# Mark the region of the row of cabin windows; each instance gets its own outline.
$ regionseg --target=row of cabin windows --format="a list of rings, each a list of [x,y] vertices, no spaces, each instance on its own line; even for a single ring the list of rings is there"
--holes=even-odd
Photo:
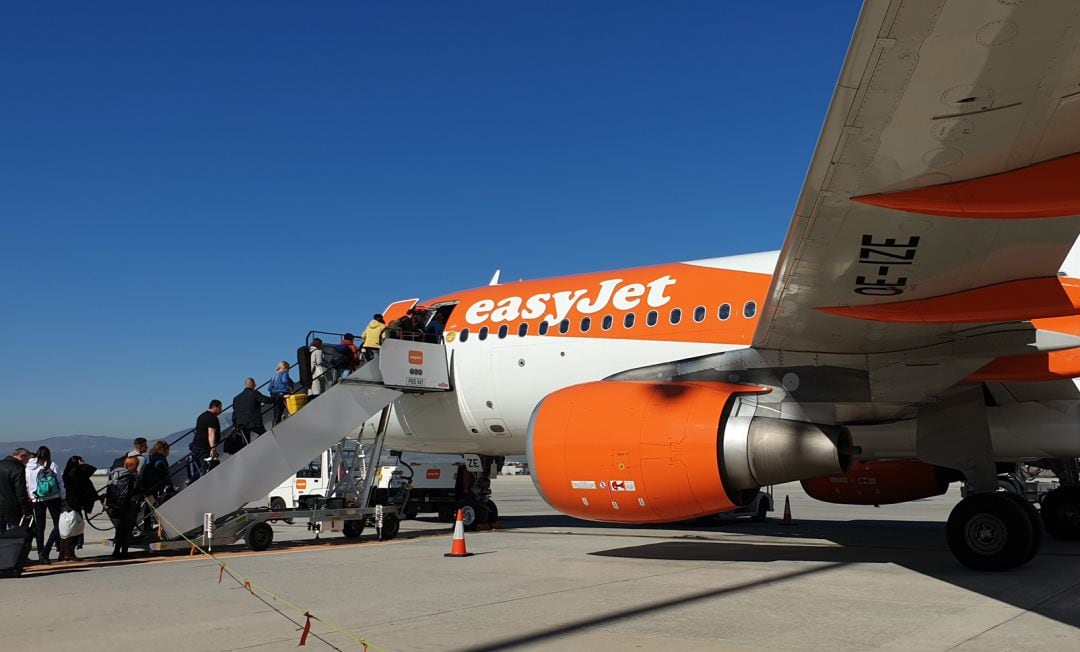
[[[722,321],[730,319],[731,313],[731,305],[726,303],[720,305],[717,312],[717,318]],[[743,316],[748,319],[756,315],[757,306],[755,301],[747,301],[743,307]],[[693,322],[702,323],[707,317],[706,306],[697,306],[693,312]],[[682,320],[682,309],[672,308],[667,319],[671,325],[678,325]],[[627,329],[634,328],[636,321],[636,313],[630,312],[623,316],[623,327]],[[659,319],[659,313],[654,310],[647,313],[645,323],[650,327],[656,326]],[[614,317],[610,314],[603,317],[600,324],[601,330],[608,331],[613,327]],[[585,333],[591,329],[593,319],[587,316],[581,318],[579,326],[580,332]],[[568,334],[571,324],[569,319],[563,319],[557,326],[559,334]],[[541,321],[537,328],[537,335],[543,336],[548,334],[550,328],[547,321]],[[523,322],[517,326],[517,335],[524,338],[529,332],[529,323]],[[509,325],[503,324],[497,329],[497,337],[502,340],[509,335]],[[485,326],[476,331],[478,339],[485,340],[489,333],[489,328]],[[459,336],[461,342],[468,341],[471,332],[467,328],[461,330]]]

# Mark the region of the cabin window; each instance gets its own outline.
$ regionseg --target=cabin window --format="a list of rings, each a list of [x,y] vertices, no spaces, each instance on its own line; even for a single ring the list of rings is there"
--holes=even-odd
[[[499,327],[498,332],[498,338],[503,339],[507,336],[508,332],[508,325],[504,324]]]
[[[468,340],[469,336],[469,330],[466,328],[461,330],[458,338],[460,342],[464,342]]]
[[[646,320],[647,326],[652,327],[656,325],[658,320],[658,312],[654,310],[647,313]]]
[[[697,306],[694,311],[693,319],[695,323],[700,323],[705,320],[706,314],[706,308],[703,306]]]
[[[590,330],[591,326],[591,317],[582,317],[580,324],[580,329],[582,333],[586,333]]]
[[[565,334],[569,331],[570,325],[570,319],[563,319],[559,325],[559,334]]]
[[[636,317],[635,318],[635,314],[631,312],[626,314],[624,318],[624,327],[628,329],[632,328],[634,326]]]
[[[541,321],[539,324],[537,329],[538,335],[542,336],[546,335],[549,329],[549,325],[547,321]]]
[[[524,322],[519,325],[518,330],[518,337],[524,337],[528,334],[528,330],[529,326],[527,322]]]
[[[674,308],[670,311],[669,320],[672,325],[676,325],[681,322],[682,312],[680,308]]]
[[[719,306],[718,313],[718,318],[721,320],[726,320],[730,318],[731,311],[731,307],[729,303],[724,303]]]
[[[601,326],[604,331],[607,331],[611,329],[613,325],[613,318],[611,314],[603,316]]]
[[[479,329],[478,334],[478,339],[482,341],[486,340],[489,331],[488,327],[484,326]]]
[[[751,318],[755,316],[757,307],[755,301],[749,301],[744,304],[743,313],[745,318]]]

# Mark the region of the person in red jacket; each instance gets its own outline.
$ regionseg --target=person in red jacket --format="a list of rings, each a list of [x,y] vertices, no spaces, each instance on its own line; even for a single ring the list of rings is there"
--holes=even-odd
[[[341,342],[336,346],[337,352],[348,355],[347,368],[350,373],[356,371],[359,367],[360,362],[358,349],[355,343],[355,336],[351,333],[345,333],[342,338]]]

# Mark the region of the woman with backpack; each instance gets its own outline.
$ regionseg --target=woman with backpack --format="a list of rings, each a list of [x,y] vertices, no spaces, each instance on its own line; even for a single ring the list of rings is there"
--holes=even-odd
[[[106,491],[106,511],[115,528],[113,558],[123,559],[128,557],[128,547],[136,521],[137,513],[139,507],[138,498],[141,493],[138,486],[138,459],[130,456],[125,458],[122,467],[111,470]]]
[[[50,448],[41,446],[27,464],[25,472],[28,493],[33,505],[38,556],[41,563],[50,564],[49,555],[52,549],[59,541],[59,519],[62,506],[66,498],[66,490],[62,476],[56,464],[52,461]],[[52,518],[53,527],[47,541],[45,540],[46,514]]]

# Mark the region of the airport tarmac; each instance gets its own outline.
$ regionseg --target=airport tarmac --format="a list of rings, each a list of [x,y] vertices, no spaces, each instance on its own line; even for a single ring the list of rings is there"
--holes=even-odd
[[[1024,567],[1004,573],[979,573],[962,568],[945,548],[943,524],[959,495],[956,485],[948,496],[883,508],[826,505],[808,498],[796,484],[776,488],[778,511],[767,523],[736,522],[651,528],[590,524],[558,515],[538,497],[528,477],[502,477],[493,485],[505,530],[467,535],[470,558],[444,559],[450,545],[448,525],[425,520],[407,521],[395,541],[352,543],[335,534],[314,545],[303,524],[275,525],[276,544],[260,554],[238,546],[221,557],[231,568],[288,601],[369,641],[373,650],[780,650],[937,650],[1080,649],[1080,546],[1047,539],[1042,554]],[[5,649],[109,650],[146,647],[163,650],[294,650],[300,629],[227,577],[219,584],[219,566],[207,557],[145,556],[123,563],[40,566],[21,580],[0,580],[0,623]],[[311,632],[326,640],[309,639],[312,648],[361,650],[356,642],[317,622]],[[796,525],[783,527],[778,516],[785,496],[790,495]],[[109,552],[103,544],[88,544],[83,556]]]

